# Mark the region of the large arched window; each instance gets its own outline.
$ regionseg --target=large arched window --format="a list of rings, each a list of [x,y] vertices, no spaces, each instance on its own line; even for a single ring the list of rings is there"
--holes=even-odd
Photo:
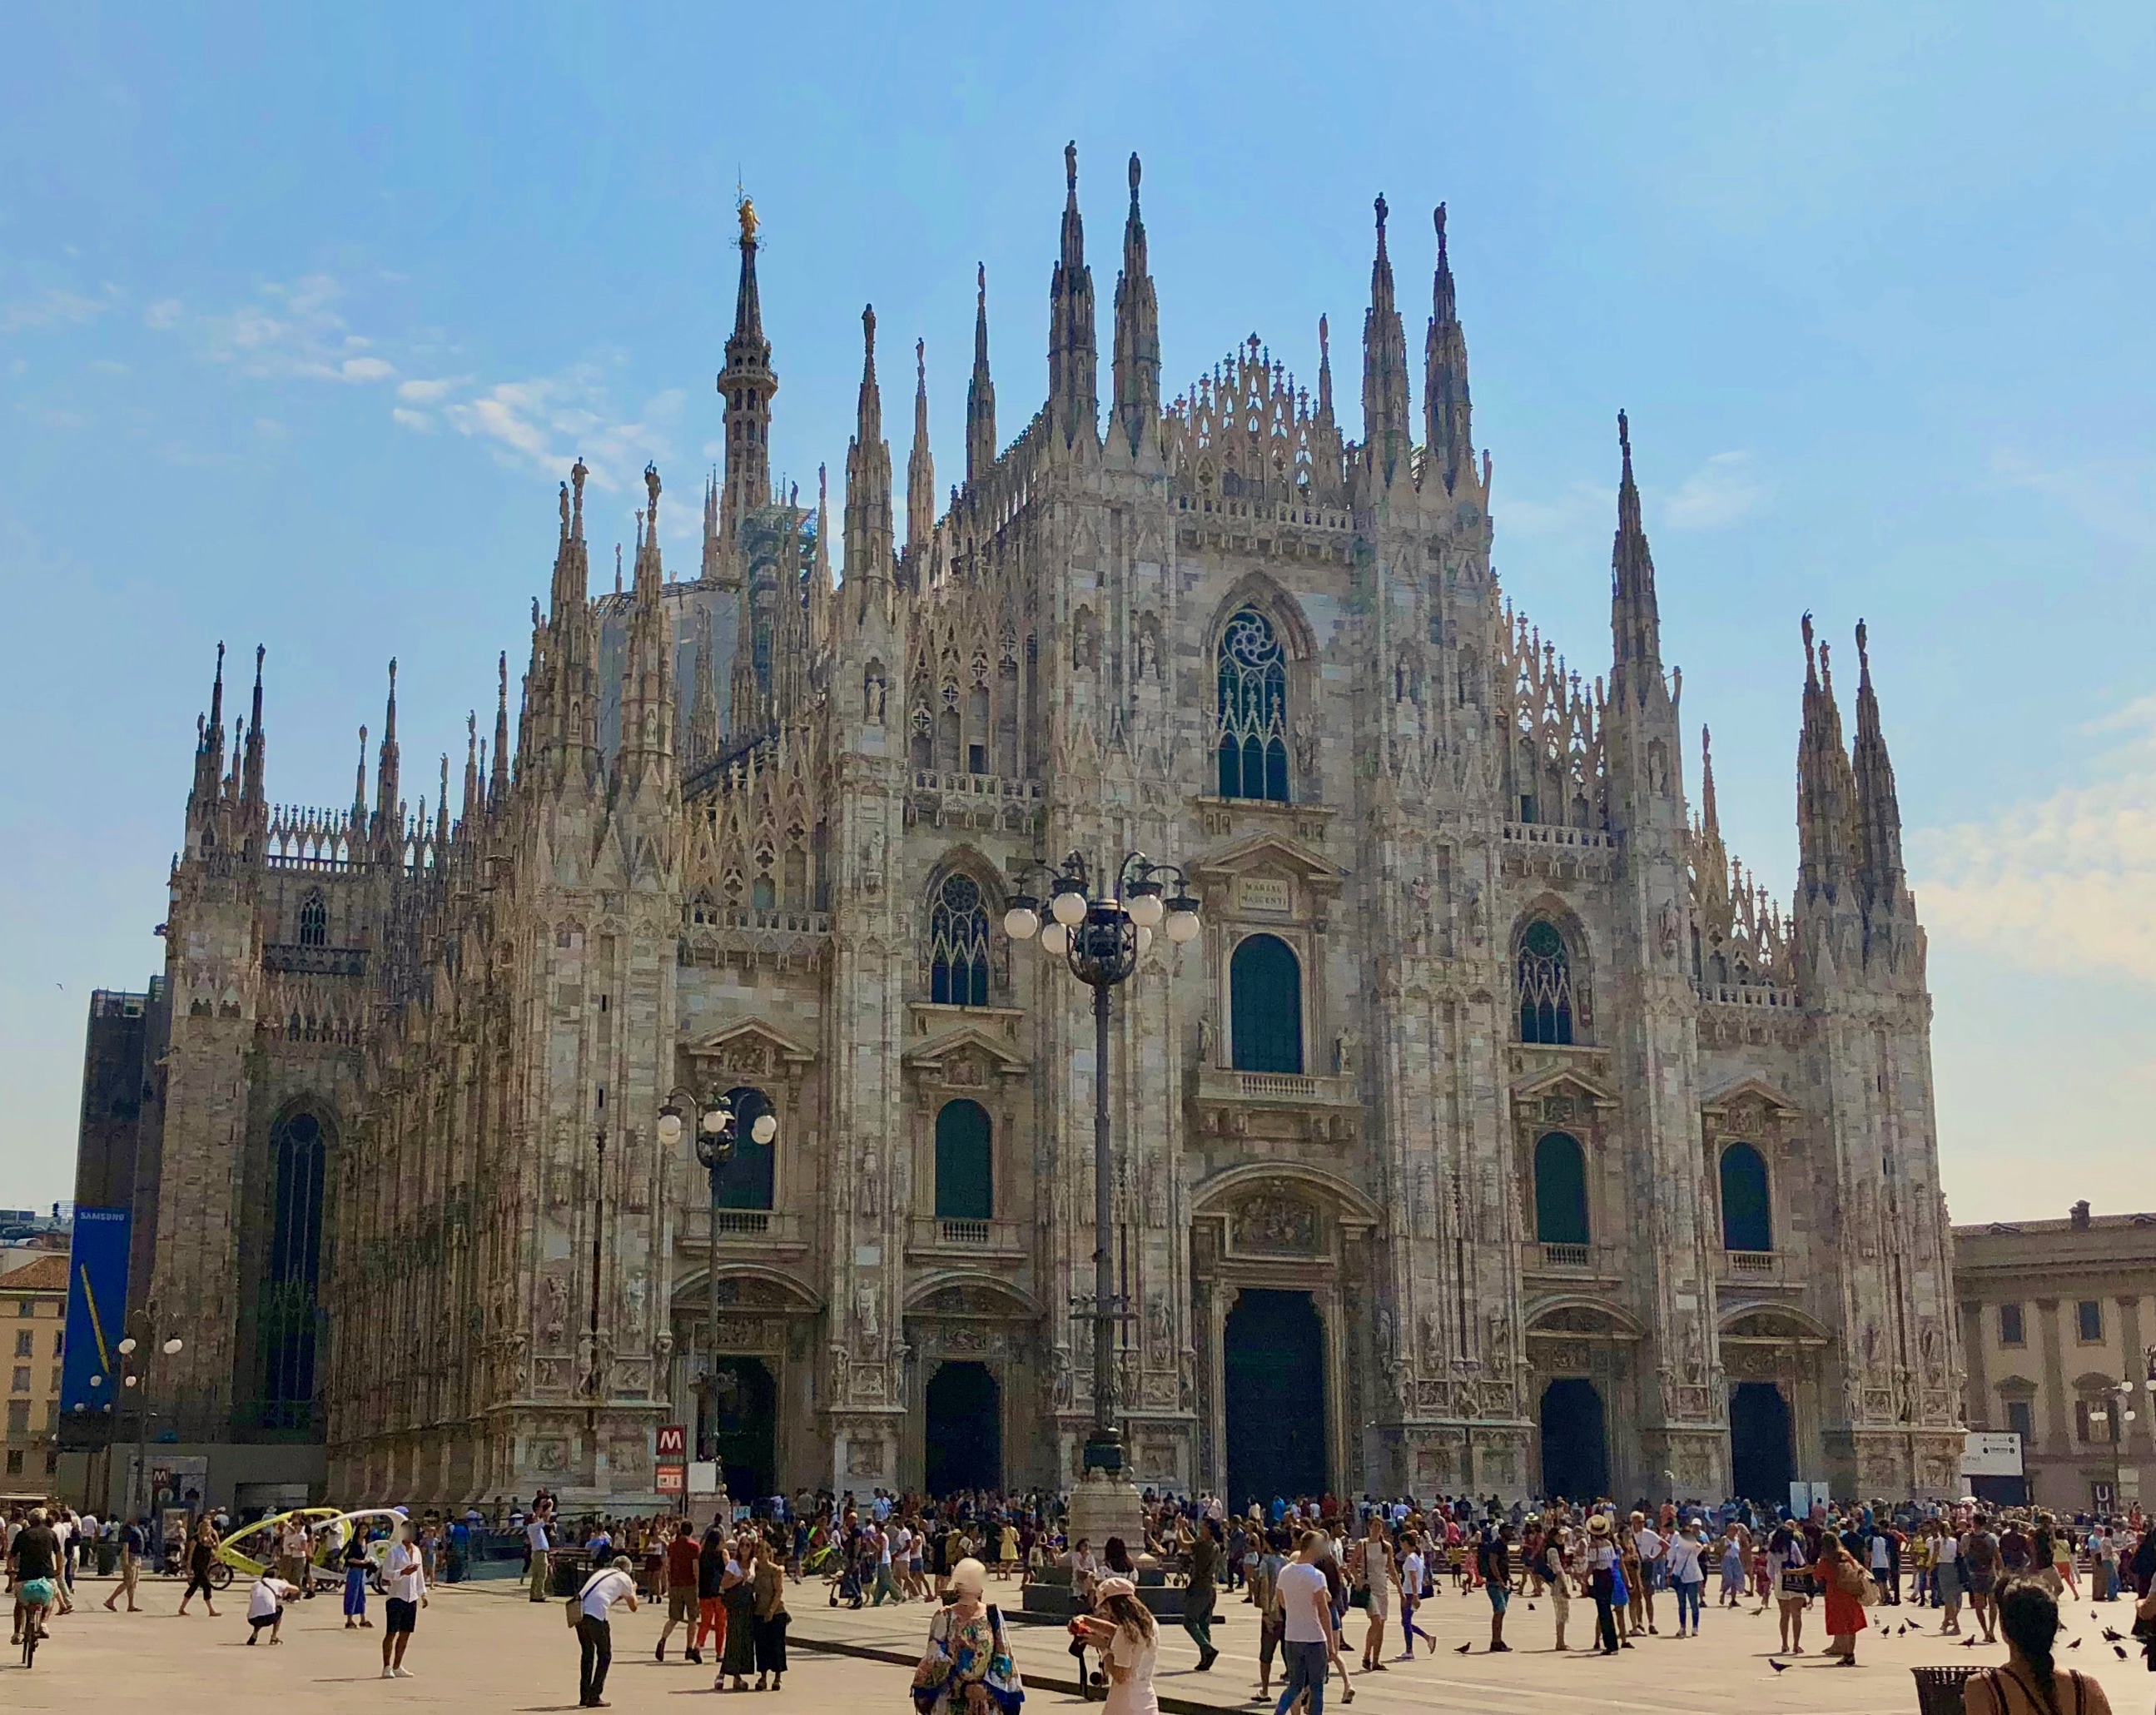
[[[284,1117],[272,1130],[271,1146],[275,1178],[271,1247],[257,1311],[257,1348],[262,1363],[262,1411],[265,1428],[308,1429],[315,1390],[323,1194],[326,1179],[326,1135],[317,1115],[304,1109]]]
[[[1286,656],[1271,624],[1255,609],[1238,611],[1227,623],[1217,650],[1219,795],[1223,798],[1289,801]]]
[[[298,934],[300,945],[308,947],[326,946],[327,916],[324,897],[318,889],[310,892],[301,904],[298,915]]]
[[[719,1168],[717,1203],[721,1209],[768,1211],[774,1204],[776,1138],[773,1143],[757,1143],[752,1134],[757,1118],[775,1111],[767,1095],[752,1086],[740,1086],[726,1092],[735,1118],[732,1152]]]
[[[1240,942],[1232,957],[1229,973],[1232,1065],[1236,1071],[1301,1075],[1304,1066],[1300,967],[1296,954],[1284,941],[1268,934],[1254,934]]]
[[[1760,1152],[1749,1142],[1731,1142],[1722,1153],[1719,1168],[1723,1247],[1729,1251],[1767,1252],[1773,1250],[1772,1221],[1768,1170]]]
[[[932,1001],[941,1004],[987,1006],[989,999],[988,918],[979,884],[963,872],[955,872],[947,876],[937,891],[931,911],[929,954]]]
[[[1567,948],[1557,927],[1544,919],[1529,924],[1522,938],[1516,973],[1522,1043],[1568,1045],[1573,1042],[1573,992]]]
[[[1537,1141],[1534,1156],[1534,1180],[1537,1240],[1546,1245],[1586,1245],[1589,1241],[1589,1219],[1584,1155],[1580,1143],[1571,1135],[1561,1132],[1547,1133]]]
[[[946,1102],[937,1114],[936,1130],[935,1212],[937,1219],[988,1220],[993,1217],[992,1125],[988,1113],[978,1102],[962,1098]]]

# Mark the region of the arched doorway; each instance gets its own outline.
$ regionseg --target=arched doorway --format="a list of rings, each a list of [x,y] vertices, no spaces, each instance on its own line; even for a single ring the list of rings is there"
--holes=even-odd
[[[1245,1288],[1225,1320],[1224,1347],[1226,1472],[1231,1507],[1239,1511],[1250,1501],[1320,1494],[1326,1489],[1324,1336],[1321,1319],[1309,1292]]]
[[[1236,946],[1229,963],[1230,1055],[1236,1071],[1301,1075],[1305,1071],[1300,964],[1293,950],[1278,937],[1261,933],[1248,936]]]
[[[721,1356],[716,1359],[712,1388],[704,1407],[707,1420],[700,1427],[699,1445],[711,1445],[727,1494],[742,1502],[776,1492],[776,1384],[770,1371],[760,1358],[742,1356]]]
[[[1547,1498],[1562,1496],[1570,1501],[1590,1501],[1608,1495],[1609,1486],[1607,1433],[1604,1403],[1593,1382],[1583,1378],[1563,1378],[1552,1381],[1543,1394],[1540,1409],[1543,1493]]]
[[[1769,1382],[1749,1381],[1734,1384],[1729,1398],[1732,1478],[1736,1497],[1773,1505],[1784,1500],[1796,1474],[1789,1406],[1779,1387]]]
[[[930,1495],[941,1497],[965,1489],[1000,1490],[1003,1483],[999,1387],[988,1366],[977,1361],[953,1361],[939,1365],[926,1388],[926,1486]]]

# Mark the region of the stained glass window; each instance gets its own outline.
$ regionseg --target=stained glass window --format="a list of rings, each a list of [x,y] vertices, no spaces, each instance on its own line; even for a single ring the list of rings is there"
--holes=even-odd
[[[938,890],[932,909],[930,956],[931,999],[937,1004],[972,1006],[988,1005],[989,985],[988,915],[978,884],[968,875],[955,873],[947,877]]]
[[[1537,921],[1528,927],[1522,940],[1517,969],[1521,1042],[1529,1044],[1568,1045],[1573,1042],[1573,992],[1565,944],[1556,927],[1546,921]]]
[[[1217,650],[1219,796],[1225,798],[1288,802],[1288,755],[1286,743],[1286,680],[1285,655],[1270,622],[1254,609],[1243,609],[1229,619]]]

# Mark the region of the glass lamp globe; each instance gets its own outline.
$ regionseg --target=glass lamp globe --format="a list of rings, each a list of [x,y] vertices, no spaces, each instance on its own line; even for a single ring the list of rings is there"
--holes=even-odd
[[[1051,912],[1057,922],[1068,928],[1083,921],[1088,908],[1088,902],[1083,892],[1075,888],[1069,888],[1056,892],[1050,904]]]
[[[670,1148],[678,1143],[682,1133],[682,1120],[679,1113],[670,1108],[662,1112],[657,1124],[657,1132],[661,1143]]]
[[[162,1349],[165,1355],[170,1356],[176,1355],[183,1349],[183,1341],[177,1336],[167,1340],[163,1344]]]
[[[1022,941],[1030,939],[1040,929],[1040,919],[1035,911],[1029,906],[1014,906],[1006,912],[1004,921],[1004,932],[1012,940]]]
[[[104,1384],[105,1378],[101,1374],[95,1374],[90,1378],[90,1385],[95,1388],[101,1388]],[[78,1409],[82,1408],[78,1404]]]
[[[1127,903],[1128,912],[1134,922],[1142,930],[1150,930],[1160,925],[1165,913],[1164,902],[1156,886],[1142,886],[1134,891]]]
[[[1165,932],[1172,942],[1180,945],[1192,942],[1199,933],[1199,922],[1195,910],[1179,908],[1167,913],[1164,925]]]
[[[716,1106],[704,1112],[701,1120],[702,1129],[706,1136],[716,1137],[723,1133],[732,1116],[729,1109],[724,1107]]]
[[[118,1343],[117,1349],[122,1355],[131,1355],[136,1349],[137,1343],[134,1337],[131,1336],[124,1338]]]
[[[1040,942],[1043,950],[1051,957],[1060,958],[1066,956],[1070,944],[1069,927],[1060,921],[1052,921],[1040,929]]]
[[[778,1131],[778,1123],[774,1116],[768,1112],[758,1116],[752,1125],[751,1135],[757,1144],[767,1145],[773,1142]]]
[[[131,1389],[137,1385],[137,1378],[132,1375],[124,1377],[124,1385]]]
[[[1154,939],[1154,933],[1151,927],[1142,922],[1137,926],[1136,932],[1137,953],[1141,958],[1148,951]]]

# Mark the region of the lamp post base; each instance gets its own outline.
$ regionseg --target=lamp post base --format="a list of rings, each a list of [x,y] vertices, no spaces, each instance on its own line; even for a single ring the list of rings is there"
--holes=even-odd
[[[1073,1545],[1082,1538],[1090,1543],[1096,1556],[1109,1537],[1120,1537],[1134,1558],[1144,1552],[1145,1535],[1142,1505],[1137,1487],[1123,1473],[1088,1470],[1070,1492],[1065,1539]]]

